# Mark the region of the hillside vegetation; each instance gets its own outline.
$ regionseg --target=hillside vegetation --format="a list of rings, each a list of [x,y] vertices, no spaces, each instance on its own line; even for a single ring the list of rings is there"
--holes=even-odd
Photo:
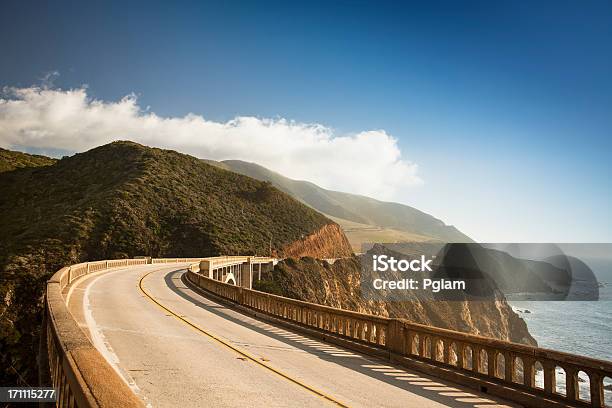
[[[310,182],[290,179],[257,164],[236,160],[227,160],[221,162],[207,161],[222,168],[237,172],[259,180],[268,181],[281,190],[286,192],[302,202],[331,218],[342,226],[355,251],[361,251],[361,243],[384,242],[397,242],[437,240],[447,242],[473,242],[470,238],[455,228],[430,215],[409,206],[397,203],[380,201],[369,197],[324,189]]]
[[[49,166],[20,168],[0,174],[0,315],[1,383],[17,384],[16,370],[29,379],[35,378],[34,362],[44,283],[48,277],[62,266],[88,260],[131,257],[138,255],[162,257],[205,256],[221,254],[252,254],[267,255],[270,251],[281,256],[284,249],[334,223],[319,213],[266,183],[209,165],[198,159],[172,151],[150,148],[129,142],[115,142],[59,161]],[[350,251],[346,239],[330,244],[334,237],[322,237],[336,252],[319,256],[349,255]]]
[[[0,173],[14,170],[18,168],[46,166],[54,164],[56,161],[55,159],[40,155],[35,155],[14,151],[12,151],[0,148]]]

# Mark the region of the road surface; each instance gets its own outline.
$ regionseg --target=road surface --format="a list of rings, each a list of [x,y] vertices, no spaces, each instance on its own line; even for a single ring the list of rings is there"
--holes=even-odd
[[[486,408],[514,406],[508,402],[390,364],[382,360],[352,352],[269,324],[247,316],[198,294],[186,287],[181,278],[186,264],[170,265],[144,265],[119,268],[85,276],[72,287],[68,295],[70,310],[94,344],[146,405],[153,407],[244,407],[251,406],[274,407],[308,407],[331,406],[367,407],[375,406],[396,407],[439,407]]]

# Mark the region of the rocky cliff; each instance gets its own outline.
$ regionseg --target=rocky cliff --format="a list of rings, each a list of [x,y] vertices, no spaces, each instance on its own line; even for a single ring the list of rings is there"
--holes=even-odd
[[[405,302],[387,302],[364,299],[361,295],[360,280],[361,263],[358,257],[354,256],[331,263],[311,258],[287,259],[279,263],[272,272],[264,275],[261,282],[256,282],[255,288],[293,298],[344,309],[389,317],[405,318],[414,322],[525,344],[536,345],[536,342],[529,333],[525,322],[515,313],[502,296],[490,301],[450,301],[417,299]]]
[[[305,256],[322,259],[348,257],[352,255],[352,250],[349,242],[341,228],[338,224],[332,223],[323,226],[314,232],[284,247],[279,255],[288,258],[290,257],[295,258],[305,257]]]

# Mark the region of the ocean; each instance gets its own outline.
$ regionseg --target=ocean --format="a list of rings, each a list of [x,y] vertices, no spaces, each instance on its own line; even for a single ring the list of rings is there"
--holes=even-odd
[[[592,269],[601,285],[599,289],[600,301],[513,301],[509,302],[514,309],[526,321],[529,331],[541,347],[605,360],[612,361],[612,264],[609,260],[590,259],[583,259]],[[612,406],[612,379],[608,378],[603,382],[606,387],[605,398],[607,404]],[[587,376],[580,376],[581,396],[586,390]],[[560,371],[559,389],[565,392],[565,381]],[[543,381],[541,371],[536,378],[536,383],[542,386]]]

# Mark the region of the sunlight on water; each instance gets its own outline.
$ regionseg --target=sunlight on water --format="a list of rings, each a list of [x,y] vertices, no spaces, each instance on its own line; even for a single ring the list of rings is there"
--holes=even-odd
[[[526,321],[529,331],[538,342],[540,347],[606,360],[612,360],[612,283],[603,281],[600,290],[600,301],[585,302],[579,301],[513,301],[509,302],[517,313]],[[579,385],[581,398],[588,398],[589,392],[589,380],[587,375],[581,371],[579,375]],[[558,367],[556,371],[557,387],[557,393],[565,394],[566,384],[565,373]],[[604,382],[604,391],[606,404],[612,407],[612,379],[606,378]],[[543,372],[539,370],[536,374],[536,386],[543,388]]]

